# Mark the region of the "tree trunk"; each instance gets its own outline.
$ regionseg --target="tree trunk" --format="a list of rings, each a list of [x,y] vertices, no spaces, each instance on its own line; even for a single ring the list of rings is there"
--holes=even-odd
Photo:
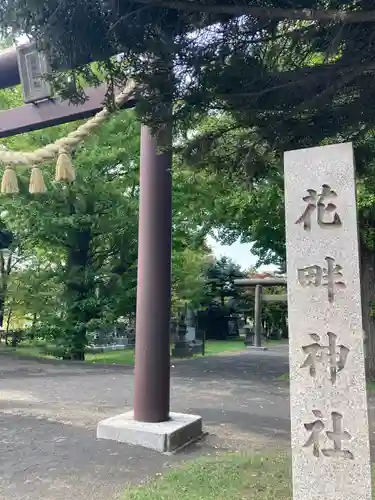
[[[31,329],[31,334],[30,336],[32,341],[36,340],[35,339],[36,330],[37,322],[37,313],[35,312],[33,313]]]
[[[6,326],[6,334],[8,334],[10,325],[10,323],[13,311],[12,312],[12,308],[8,307],[7,319]]]
[[[366,366],[366,374],[368,379],[375,380],[375,273],[375,255],[374,251],[370,250],[361,242],[360,256],[361,266],[361,285],[362,305],[363,325],[365,346]]]
[[[5,300],[5,292],[0,294],[0,329],[2,329],[4,324],[4,318]]]
[[[74,227],[68,232],[67,244],[68,250],[65,283],[65,289],[67,304],[67,319],[65,344],[66,346],[66,355],[73,360],[85,360],[85,349],[87,342],[87,324],[90,319],[97,316],[97,314],[93,307],[87,304],[87,299],[95,295],[95,286],[92,277],[92,255],[90,250],[92,241],[92,232],[91,223],[83,224],[78,228]],[[69,191],[68,200],[70,212],[73,216],[76,212],[76,196],[73,191]],[[80,201],[85,203],[85,211],[86,215],[92,214],[94,209],[92,201],[86,199]]]
[[[86,325],[89,318],[87,314],[87,308],[83,302],[89,297],[90,288],[86,271],[89,263],[89,251],[91,239],[91,230],[82,230],[80,231],[72,231],[69,240],[71,244],[68,253],[67,268],[66,291],[68,304],[68,310],[67,327],[70,331],[70,358],[73,360],[84,360],[85,356],[86,338]]]
[[[5,258],[3,250],[0,250],[0,281],[1,285],[0,296],[0,328],[3,328],[5,309],[5,304],[7,291],[9,274],[10,274],[12,266],[12,253],[9,253],[7,261]]]

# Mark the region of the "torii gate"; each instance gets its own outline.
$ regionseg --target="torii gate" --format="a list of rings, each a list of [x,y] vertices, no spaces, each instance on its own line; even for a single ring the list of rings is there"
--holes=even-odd
[[[144,445],[162,451],[169,451],[202,434],[201,417],[170,413],[170,336],[171,262],[172,207],[172,182],[171,178],[172,156],[171,150],[172,140],[171,133],[163,152],[158,151],[157,141],[147,126],[141,126],[138,265],[134,397],[134,417],[126,414],[98,423],[98,437]],[[88,99],[84,104],[73,106],[68,102],[57,99],[28,104],[9,110],[0,112],[0,139],[18,134],[90,117],[102,109],[105,96],[105,86],[86,91]],[[0,89],[16,86],[21,83],[16,48],[0,51]],[[127,103],[127,107],[134,107],[134,100]]]
[[[254,294],[255,298],[254,311],[254,328],[255,346],[250,346],[253,348],[267,350],[266,348],[262,347],[262,326],[261,321],[262,305],[262,301],[269,302],[287,302],[287,294],[279,295],[263,295],[262,287],[287,286],[287,280],[281,277],[279,278],[261,278],[239,279],[234,280],[234,285],[243,288],[254,288],[255,290]]]

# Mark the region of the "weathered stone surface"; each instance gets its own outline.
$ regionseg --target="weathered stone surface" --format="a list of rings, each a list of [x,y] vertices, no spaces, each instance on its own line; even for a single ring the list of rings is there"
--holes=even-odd
[[[294,500],[371,500],[371,490],[369,444],[361,308],[353,150],[351,143],[285,152],[285,186],[288,286],[288,314],[290,345],[291,422],[292,437]]]
[[[180,413],[170,413],[170,420],[166,422],[154,423],[139,422],[134,420],[133,412],[129,412],[109,418],[98,423],[97,430],[97,437],[134,445],[138,445],[164,453],[168,453],[173,452],[191,442],[198,439],[202,436],[202,420],[200,416]]]
[[[186,335],[185,336],[187,341],[190,342],[194,341],[196,338],[196,328],[191,326],[187,326],[186,333]]]
[[[172,357],[177,358],[187,358],[192,357],[192,350],[188,342],[184,341],[177,341],[174,346],[172,350]]]

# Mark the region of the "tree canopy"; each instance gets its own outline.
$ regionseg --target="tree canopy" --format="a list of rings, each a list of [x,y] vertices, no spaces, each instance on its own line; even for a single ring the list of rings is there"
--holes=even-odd
[[[83,97],[79,86],[85,83],[99,83],[98,71],[114,86],[130,76],[147,85],[138,107],[142,113],[152,112],[155,118],[160,109],[156,104],[161,99],[170,99],[172,92],[176,100],[176,117],[193,118],[199,110],[214,109],[234,112],[238,125],[251,126],[275,148],[284,149],[315,144],[328,137],[355,139],[374,125],[373,97],[375,2],[370,0],[349,1],[325,0],[302,0],[292,3],[281,0],[258,0],[252,3],[244,0],[189,1],[151,0],[107,1],[36,0],[27,3],[22,0],[5,0],[0,7],[0,24],[5,35],[27,34],[50,54],[54,68],[73,68],[73,78],[55,74],[55,83],[62,93]],[[174,65],[173,81],[166,81],[166,70]],[[116,54],[124,54],[122,61],[110,57]],[[97,66],[86,66],[89,61],[101,61]],[[85,75],[79,80],[78,73]]]
[[[77,171],[77,179],[72,185],[53,181],[54,165],[44,167],[47,192],[36,196],[29,194],[26,172],[19,172],[20,195],[2,197],[0,219],[0,326],[5,328],[29,320],[32,324],[32,331],[59,346],[58,354],[70,358],[81,358],[91,335],[99,330],[112,329],[120,317],[131,318],[135,316],[138,229],[140,125],[132,111],[119,111],[100,130],[75,151],[73,160]],[[197,174],[182,164],[176,156],[179,167],[174,171],[173,220],[172,289],[173,315],[186,303],[198,308],[204,296],[204,277],[210,251],[205,242],[205,236],[210,231],[212,222],[207,216],[217,193],[213,190],[204,196],[206,184],[196,180],[213,177],[210,173]],[[16,149],[36,148],[63,136],[77,124],[68,124],[40,131],[1,140],[1,146]],[[0,106],[4,108],[17,104],[20,100],[19,89],[0,91]]]
[[[105,79],[109,84],[108,97],[131,76],[142,86],[137,98],[137,110],[144,120],[156,125],[166,119],[164,102],[174,101],[174,114],[177,131],[177,175],[187,182],[183,199],[192,201],[176,211],[182,217],[175,230],[175,238],[182,250],[187,240],[198,242],[211,227],[219,228],[221,238],[231,241],[239,236],[254,243],[254,251],[265,262],[283,263],[285,250],[283,231],[283,184],[281,153],[288,149],[350,140],[355,143],[358,174],[365,328],[370,338],[373,363],[372,372],[375,373],[375,325],[372,312],[375,301],[374,266],[373,162],[374,96],[374,45],[375,1],[301,0],[292,3],[285,0],[147,0],[111,1],[85,0],[81,2],[69,0],[6,0],[0,4],[0,26],[5,36],[27,35],[49,54],[54,72],[52,78],[58,92],[73,99],[84,99],[84,86],[98,84]],[[214,195],[199,197],[195,184],[199,180],[214,190]],[[187,255],[193,269],[200,260]],[[176,289],[184,290],[184,286],[176,283]]]

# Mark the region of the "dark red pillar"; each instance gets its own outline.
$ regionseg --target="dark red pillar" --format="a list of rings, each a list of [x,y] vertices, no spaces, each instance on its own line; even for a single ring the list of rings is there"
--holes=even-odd
[[[160,422],[169,420],[170,390],[170,336],[171,261],[172,195],[171,168],[172,164],[171,141],[171,132],[169,128],[156,138],[152,136],[149,128],[142,125],[141,134],[139,224],[138,259],[138,271],[136,329],[135,375],[134,390],[134,420],[149,422]],[[158,145],[168,147],[163,151],[157,150]]]
[[[19,73],[16,48],[13,47],[0,51],[0,88],[6,88],[14,86],[20,84],[20,77]]]

